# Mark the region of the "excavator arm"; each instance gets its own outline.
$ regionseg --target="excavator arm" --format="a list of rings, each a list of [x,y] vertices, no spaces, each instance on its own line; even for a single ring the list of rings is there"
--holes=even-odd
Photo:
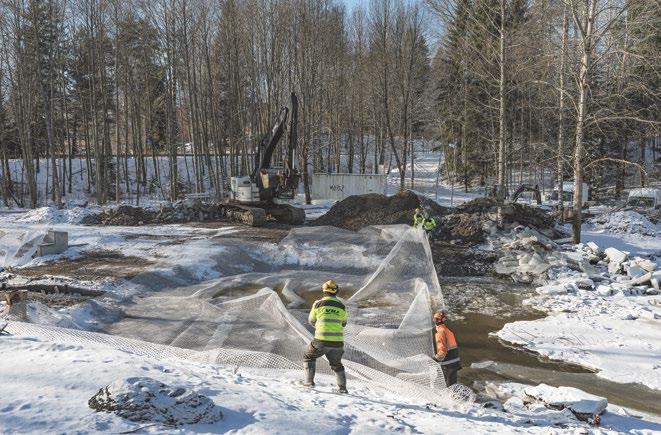
[[[287,107],[283,107],[280,112],[278,119],[270,132],[263,137],[261,142],[255,155],[255,167],[251,178],[255,181],[258,172],[263,169],[268,169],[271,167],[272,157],[276,147],[283,135],[288,116],[289,110]]]
[[[511,201],[513,203],[517,201],[523,192],[528,191],[534,192],[539,195],[539,189],[528,185],[523,184],[521,185],[520,185],[512,196]]]
[[[282,165],[282,169],[272,168],[273,155],[277,146],[283,135],[288,118],[289,111],[288,107],[283,107],[273,128],[262,140],[255,156],[255,168],[250,178],[258,186],[261,200],[271,201],[275,198],[293,198],[297,189],[300,178],[298,172],[294,167],[294,153],[297,143],[297,126],[298,100],[294,92],[291,96],[292,108],[292,117],[289,134],[289,144],[285,160]]]

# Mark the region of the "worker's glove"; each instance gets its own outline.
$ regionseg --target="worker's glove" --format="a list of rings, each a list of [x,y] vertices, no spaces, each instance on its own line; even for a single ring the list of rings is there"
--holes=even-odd
[[[443,360],[445,358],[446,354],[446,352],[440,352],[436,354],[434,359],[439,362]]]

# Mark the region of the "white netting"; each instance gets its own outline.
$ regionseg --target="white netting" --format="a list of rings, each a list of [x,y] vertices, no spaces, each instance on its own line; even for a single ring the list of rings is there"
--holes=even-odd
[[[47,231],[46,227],[33,230],[10,230],[0,231],[0,266],[5,267],[9,267],[20,266],[27,263],[32,260],[33,255],[37,252],[39,246],[43,241],[46,236]]]
[[[355,233],[330,227],[309,227],[292,230],[266,262],[278,265],[268,272],[254,272],[222,278],[197,287],[190,296],[151,294],[135,299],[125,307],[125,317],[109,329],[115,336],[73,331],[69,332],[134,352],[145,340],[143,352],[151,355],[169,352],[175,356],[232,365],[272,369],[294,369],[303,367],[302,358],[304,347],[313,338],[306,320],[309,308],[314,300],[321,297],[320,284],[334,278],[341,286],[340,297],[344,299],[349,311],[349,321],[345,333],[345,365],[350,376],[374,382],[395,392],[437,402],[445,397],[445,385],[440,365],[432,359],[432,309],[444,305],[428,242],[423,231],[404,226],[374,227]],[[326,360],[318,360],[319,372],[332,373]],[[126,341],[118,336],[139,339]],[[174,294],[182,295],[182,288]]]

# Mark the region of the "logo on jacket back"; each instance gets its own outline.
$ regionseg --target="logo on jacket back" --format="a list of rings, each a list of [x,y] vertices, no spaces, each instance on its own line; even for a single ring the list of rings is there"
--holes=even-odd
[[[327,314],[341,314],[341,312],[339,310],[331,308],[326,308],[325,306],[324,311],[324,313]]]

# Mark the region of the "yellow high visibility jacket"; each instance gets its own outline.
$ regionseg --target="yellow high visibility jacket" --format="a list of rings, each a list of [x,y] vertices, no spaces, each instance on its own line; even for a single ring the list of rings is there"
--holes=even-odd
[[[436,223],[434,218],[424,219],[423,228],[427,231],[431,231],[435,229],[436,227]]]
[[[313,305],[309,314],[308,320],[315,328],[315,334],[314,338],[322,342],[330,342],[338,344],[343,342],[343,333],[348,317],[346,309],[343,303],[335,296],[325,296],[321,299],[316,301]]]

